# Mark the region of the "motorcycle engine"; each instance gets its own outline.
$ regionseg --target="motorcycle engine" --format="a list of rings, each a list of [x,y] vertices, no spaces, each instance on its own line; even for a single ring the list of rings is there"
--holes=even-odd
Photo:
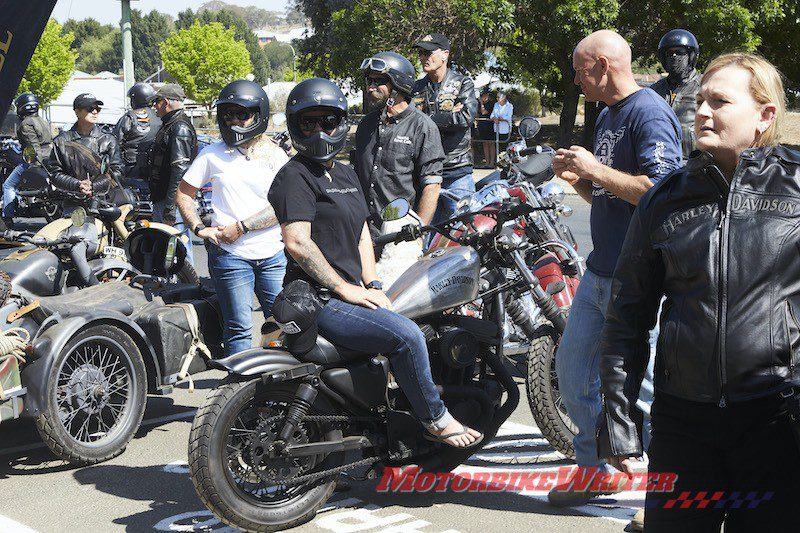
[[[479,343],[474,334],[462,328],[454,326],[442,326],[438,332],[438,351],[442,360],[451,368],[458,369],[462,369],[467,368],[474,364],[477,358],[479,350]]]

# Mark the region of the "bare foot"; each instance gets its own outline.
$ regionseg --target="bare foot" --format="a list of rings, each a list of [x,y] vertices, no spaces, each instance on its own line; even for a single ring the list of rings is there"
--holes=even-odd
[[[483,435],[479,432],[466,426],[457,420],[454,420],[441,431],[434,430],[430,430],[431,434],[438,436],[455,433],[460,433],[466,428],[466,433],[451,436],[444,440],[445,443],[455,447],[467,447],[473,443]]]

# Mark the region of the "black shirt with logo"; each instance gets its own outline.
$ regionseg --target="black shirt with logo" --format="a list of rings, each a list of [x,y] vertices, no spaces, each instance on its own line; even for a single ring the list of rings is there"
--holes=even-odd
[[[280,223],[299,221],[311,221],[311,237],[329,263],[345,281],[358,285],[361,279],[361,261],[358,245],[368,213],[358,178],[350,166],[335,162],[333,167],[329,169],[298,154],[279,170],[269,190],[268,198]],[[283,286],[297,279],[303,279],[315,286],[320,285],[300,267],[291,255],[287,253],[287,267]]]
[[[387,117],[384,124],[381,119],[382,115],[380,109],[366,115],[359,124],[355,137],[355,167],[371,214],[376,217],[387,204],[398,198],[405,198],[414,209],[424,187],[429,184],[441,183],[442,165],[445,156],[438,127],[429,117],[413,106],[409,107],[394,117]]]

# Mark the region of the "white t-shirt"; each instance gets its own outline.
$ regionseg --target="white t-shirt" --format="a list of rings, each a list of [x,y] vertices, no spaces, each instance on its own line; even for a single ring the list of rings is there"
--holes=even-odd
[[[238,149],[229,147],[222,141],[211,144],[201,151],[181,178],[194,187],[199,188],[210,182],[212,187],[212,226],[225,226],[247,218],[270,206],[267,195],[277,171],[289,160],[284,151],[268,138],[264,138],[252,148],[249,159]],[[276,225],[263,230],[250,231],[231,244],[219,243],[223,249],[237,256],[247,259],[265,259],[273,256],[283,249],[280,226]]]
[[[493,125],[495,132],[504,135],[509,133],[511,128],[511,122],[513,115],[513,105],[507,100],[505,104],[502,105],[498,102],[495,103],[493,110],[491,114],[491,118],[499,118],[503,120]]]

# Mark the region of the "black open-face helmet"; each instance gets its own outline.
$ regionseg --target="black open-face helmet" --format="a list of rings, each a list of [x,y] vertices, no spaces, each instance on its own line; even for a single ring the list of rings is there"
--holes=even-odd
[[[349,128],[347,121],[347,100],[341,89],[330,80],[319,78],[312,78],[303,81],[293,88],[288,97],[287,101],[286,110],[288,129],[294,148],[302,155],[316,162],[322,163],[330,160],[335,157],[345,144]],[[323,130],[308,136],[300,129],[300,117],[303,112],[314,109],[321,109],[327,111],[336,118],[336,127],[329,133]]]
[[[215,103],[217,111],[217,123],[224,142],[231,147],[239,146],[267,130],[270,113],[270,107],[268,97],[262,87],[253,81],[243,80],[235,80],[224,87]],[[225,111],[238,107],[253,111],[256,116],[251,124],[246,127],[235,125],[227,125],[224,119]]]
[[[127,94],[130,99],[130,104],[133,109],[139,109],[149,107],[155,98],[156,96],[156,90],[149,84],[140,82],[135,84],[128,90]]]
[[[666,69],[666,52],[669,48],[676,47],[683,47],[687,49],[689,54],[689,63],[692,68],[695,68],[699,55],[699,45],[695,36],[689,31],[682,29],[673,29],[668,32],[660,39],[658,47],[658,55],[661,63]]]
[[[38,114],[39,106],[38,98],[33,93],[22,93],[16,98],[14,103],[16,108],[16,112],[19,117],[23,117],[29,115]]]
[[[401,55],[393,52],[380,52],[362,61],[360,69],[365,76],[372,72],[386,75],[391,81],[394,87],[408,98],[412,92],[413,85],[416,79],[416,70],[410,61]]]

